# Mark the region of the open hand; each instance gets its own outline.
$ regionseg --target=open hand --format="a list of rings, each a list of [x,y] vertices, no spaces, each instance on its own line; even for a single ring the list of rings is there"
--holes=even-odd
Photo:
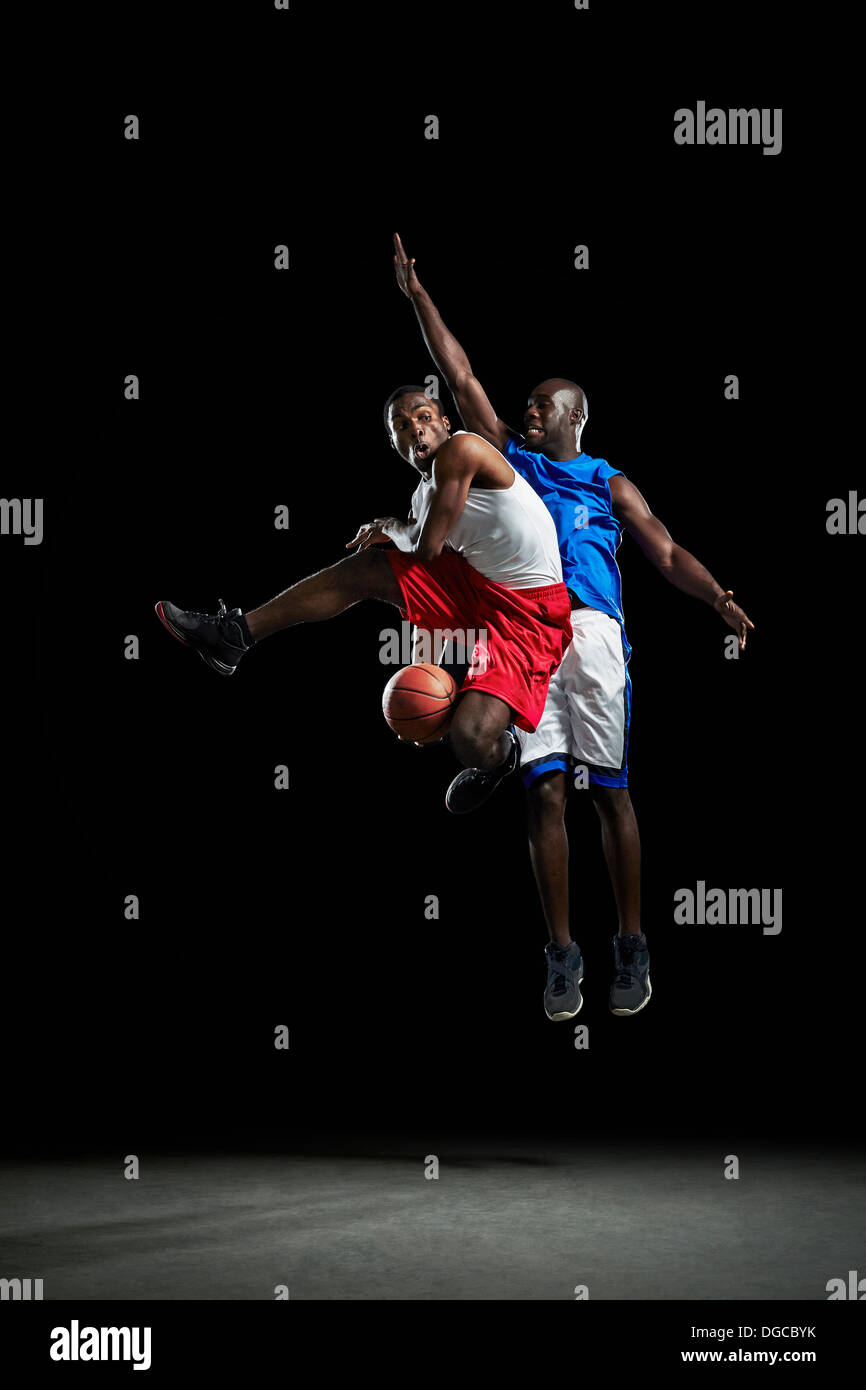
[[[754,625],[741,608],[733,602],[733,591],[727,591],[716,598],[714,605],[727,624],[738,633],[740,650],[745,649],[747,630],[754,629]]]
[[[350,549],[357,546],[359,553],[374,544],[386,543],[391,539],[384,528],[396,522],[395,518],[391,517],[377,518],[371,523],[360,526],[356,537],[351,541],[347,543],[345,548]]]
[[[414,270],[415,258],[408,259],[402,245],[399,235],[395,233],[393,238],[395,250],[394,260],[396,277],[400,288],[409,298],[422,288]]]

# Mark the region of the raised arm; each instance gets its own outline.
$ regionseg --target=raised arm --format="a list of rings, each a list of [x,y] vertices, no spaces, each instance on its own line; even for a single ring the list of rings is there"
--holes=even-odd
[[[394,234],[394,263],[398,285],[413,304],[425,342],[437,367],[447,383],[465,427],[502,450],[508,437],[517,433],[499,419],[485,391],[473,373],[468,357],[459,342],[447,328],[430,297],[421,285],[414,268],[415,261],[406,257],[399,235]]]
[[[740,649],[745,648],[747,631],[755,627],[741,608],[733,602],[733,591],[724,591],[706,568],[689,552],[675,543],[663,523],[653,514],[641,493],[628,479],[616,474],[609,480],[614,512],[630,535],[635,539],[645,555],[667,580],[686,593],[702,600],[714,608],[729,626],[738,633]]]

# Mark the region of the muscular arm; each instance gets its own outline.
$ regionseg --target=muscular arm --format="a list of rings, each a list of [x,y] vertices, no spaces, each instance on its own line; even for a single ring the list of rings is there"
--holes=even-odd
[[[414,260],[408,261],[399,238],[395,235],[395,269],[400,287],[413,304],[425,342],[438,369],[444,377],[455,400],[462,420],[467,429],[478,434],[502,451],[509,436],[517,433],[500,420],[481,384],[473,373],[468,357],[458,341],[445,325],[435,305],[420,283],[414,269]]]
[[[403,551],[426,561],[434,559],[442,552],[449,532],[461,514],[473,478],[484,469],[486,446],[470,436],[461,435],[444,443],[439,449],[433,463],[430,503],[422,526],[411,514],[408,521],[402,522],[394,518],[380,518],[363,530],[374,532],[363,536],[360,548],[389,538]]]
[[[420,560],[429,561],[441,555],[448,534],[462,513],[470,485],[484,463],[484,446],[467,436],[460,436],[443,444],[437,452],[431,475],[432,483],[429,507],[413,548]]]
[[[632,483],[619,474],[609,479],[614,512],[627,532],[635,539],[645,555],[668,581],[684,592],[711,605],[739,635],[741,649],[745,646],[746,630],[755,627],[742,610],[732,602],[732,591],[725,591],[702,564],[689,552],[675,543],[664,525],[651,511],[644,497]]]

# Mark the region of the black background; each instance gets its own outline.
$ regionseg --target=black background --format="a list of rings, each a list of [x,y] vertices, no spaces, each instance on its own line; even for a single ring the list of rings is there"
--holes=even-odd
[[[744,9],[726,7],[723,22],[548,4],[510,14],[492,5],[430,13],[293,6],[289,12],[203,18],[195,36],[158,14],[119,19],[114,62],[94,63],[63,128],[68,177],[56,184],[55,212],[68,251],[57,280],[71,404],[48,395],[31,417],[36,458],[7,473],[6,496],[45,494],[46,535],[41,548],[5,536],[10,723],[8,740],[9,1019],[16,1052],[6,1099],[8,1147],[301,1144],[326,1131],[338,1143],[379,1133],[621,1133],[640,1141],[693,1134],[847,1138],[856,1128],[843,1084],[860,1046],[851,948],[858,919],[856,836],[847,801],[857,784],[855,538],[826,535],[826,501],[857,486],[854,458],[827,447],[826,346],[805,324],[818,289],[804,243],[804,178],[821,194],[809,105],[785,100],[771,40],[758,50]],[[585,955],[588,1052],[542,1014],[545,929],[525,847],[523,787],[514,779],[475,817],[450,818],[442,798],[456,765],[447,750],[399,747],[381,718],[380,630],[399,621],[385,605],[362,605],[330,624],[278,634],[223,681],[165,634],[152,609],[161,597],[188,608],[251,607],[339,557],[361,521],[406,509],[414,482],[381,431],[381,403],[394,386],[434,371],[392,272],[390,235],[396,229],[503,418],[519,426],[527,390],[550,373],[579,379],[591,401],[584,448],[626,472],[670,530],[738,599],[757,626],[739,661],[725,660],[721,619],[664,582],[627,537],[619,553],[635,690],[629,764],[644,853],[644,923],[653,959],[654,1002],[634,1020],[607,1013],[615,915],[593,808],[576,792],[569,810],[574,929]],[[701,99],[716,106],[784,107],[784,150],[675,146],[672,113]],[[674,925],[673,893],[701,879],[710,887],[783,888],[783,932]],[[48,343],[39,324],[18,370],[45,366]],[[123,379],[140,376],[141,401],[124,401]],[[274,765],[286,763],[292,789],[274,791]],[[290,1027],[290,1051],[273,1050],[275,1025]],[[123,919],[128,893],[140,895],[141,920]],[[142,139],[124,140],[124,116],[136,113]],[[573,269],[575,245],[589,245],[590,270]],[[273,269],[278,243],[290,246],[291,270]],[[290,531],[273,529],[276,505],[290,507]],[[126,635],[140,637],[140,660],[123,659]],[[439,895],[440,920],[424,920],[426,895]],[[440,117],[439,141],[423,138],[428,113]],[[739,376],[740,400],[723,398],[727,374]],[[46,458],[49,423],[61,441]]]

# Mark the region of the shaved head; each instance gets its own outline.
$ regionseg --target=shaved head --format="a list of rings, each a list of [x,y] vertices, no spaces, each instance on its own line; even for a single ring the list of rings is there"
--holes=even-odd
[[[588,401],[585,393],[579,384],[567,378],[554,377],[543,380],[530,394],[524,414],[524,434],[529,447],[557,462],[572,459],[580,453],[580,438],[588,417]]]
[[[583,422],[585,425],[588,417],[588,403],[586,395],[582,388],[575,382],[568,379],[556,377],[547,379],[535,388],[533,395],[543,394],[553,397],[561,393],[561,398],[566,405],[568,409],[581,409]]]

